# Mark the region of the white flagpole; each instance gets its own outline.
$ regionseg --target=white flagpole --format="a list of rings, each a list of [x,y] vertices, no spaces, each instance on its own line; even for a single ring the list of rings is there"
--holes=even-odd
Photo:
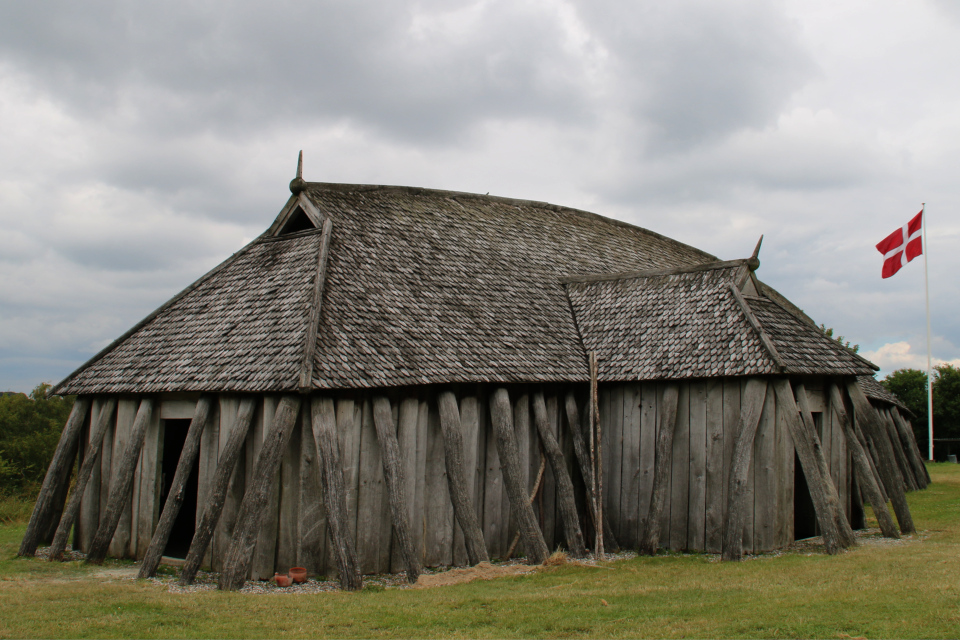
[[[928,243],[926,231],[927,227],[927,221],[925,213],[925,203],[922,203],[921,215],[922,225],[925,288],[927,332],[928,390],[928,459],[932,461],[934,456],[933,451],[934,446],[933,439],[933,415],[932,388],[933,380],[932,375],[931,352],[931,332],[928,275]]]

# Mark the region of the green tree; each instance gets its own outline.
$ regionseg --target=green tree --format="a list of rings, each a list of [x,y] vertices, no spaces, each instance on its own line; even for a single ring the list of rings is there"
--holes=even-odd
[[[11,394],[0,397],[0,489],[7,493],[25,490],[42,481],[73,404],[74,398],[46,397],[51,385],[41,384],[34,389],[29,396],[22,394]]]
[[[926,372],[915,369],[900,369],[888,375],[880,382],[899,399],[915,416],[912,420],[915,435],[921,452],[925,455],[929,444],[928,433],[927,378]],[[939,365],[934,368],[933,389],[935,438],[960,438],[960,368],[950,365]]]

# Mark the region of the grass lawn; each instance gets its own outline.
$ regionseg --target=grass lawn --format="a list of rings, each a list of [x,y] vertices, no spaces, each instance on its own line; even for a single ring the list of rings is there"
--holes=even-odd
[[[72,563],[57,564],[15,557],[24,524],[0,526],[0,637],[702,637],[869,637],[960,637],[960,465],[929,464],[933,485],[908,497],[919,534],[897,543],[871,542],[834,557],[806,549],[723,564],[708,555],[664,556],[627,560],[596,567],[559,566],[533,574],[432,589],[393,589],[343,593],[253,595],[210,591],[186,594],[172,593],[155,583],[97,577],[101,568]]]

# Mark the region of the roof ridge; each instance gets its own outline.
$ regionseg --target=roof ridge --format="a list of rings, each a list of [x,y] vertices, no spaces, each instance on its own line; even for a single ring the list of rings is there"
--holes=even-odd
[[[737,267],[745,265],[754,269],[759,265],[759,260],[752,258],[710,262],[687,266],[668,269],[647,270],[597,275],[563,277],[558,280],[563,284],[580,283],[588,283],[606,281],[675,275]]]
[[[467,198],[517,206],[525,206],[543,209],[559,213],[571,214],[583,218],[597,220],[601,222],[638,231],[647,235],[682,246],[713,260],[718,260],[717,257],[693,246],[634,224],[581,209],[559,205],[541,201],[513,198],[468,192],[409,186],[314,182],[306,182],[304,189],[305,194],[312,191],[357,192],[380,191],[392,191],[414,195],[435,195],[448,198]]]

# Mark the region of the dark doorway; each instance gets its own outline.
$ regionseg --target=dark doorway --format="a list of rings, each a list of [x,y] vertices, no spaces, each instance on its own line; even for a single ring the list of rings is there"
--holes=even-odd
[[[858,485],[857,475],[853,473],[851,491],[852,496],[851,503],[851,527],[855,530],[861,530],[866,528],[864,505],[858,498],[861,494]]]
[[[799,457],[795,455],[795,479],[794,502],[794,540],[800,540],[815,537],[818,533],[815,510]]]
[[[198,474],[199,460],[195,461],[185,488],[184,499],[164,551],[164,555],[177,558],[185,558],[187,554],[195,530],[198,488]],[[187,419],[164,420],[164,433],[162,470],[162,481],[160,499],[160,510],[162,510],[170,491],[175,473],[177,468],[191,420]]]

